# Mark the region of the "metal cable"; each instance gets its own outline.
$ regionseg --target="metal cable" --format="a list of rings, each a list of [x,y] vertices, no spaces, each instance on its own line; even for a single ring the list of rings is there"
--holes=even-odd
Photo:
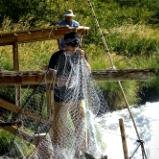
[[[111,65],[114,70],[116,70],[116,68],[113,62],[108,46],[106,40],[104,36],[101,28],[100,27],[97,17],[92,4],[91,1],[92,0],[88,0],[88,2],[93,14],[95,22],[99,30],[99,32],[101,36],[104,46],[105,50],[107,54]],[[120,88],[126,104],[128,111],[134,127],[135,129],[135,130],[138,140],[142,141],[141,140],[136,124],[136,123],[134,119],[133,115],[131,111],[129,103],[126,96],[125,92],[121,83],[121,81],[118,81],[118,84]],[[144,147],[143,145],[141,148],[144,149],[143,151],[145,152],[145,151]],[[146,153],[145,154],[144,152],[145,158],[146,159],[147,159]]]

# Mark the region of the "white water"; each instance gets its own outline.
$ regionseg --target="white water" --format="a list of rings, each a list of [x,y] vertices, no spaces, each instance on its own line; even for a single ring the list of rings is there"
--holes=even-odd
[[[136,139],[137,139],[135,131],[129,116],[128,111],[127,109],[123,109],[125,110],[117,111],[112,113],[108,113],[102,117],[104,118],[97,121],[102,124],[102,128],[103,128],[102,132],[103,140],[105,140],[107,144],[107,146],[105,150],[105,154],[107,154],[109,159],[124,159],[123,154],[122,143],[120,133],[119,122],[119,118],[123,118],[124,120],[125,127],[127,138],[129,157],[130,157],[137,146]],[[140,135],[141,139],[143,139],[145,143],[145,151],[146,149],[148,159],[159,159],[159,102],[154,102],[156,103],[146,103],[145,105],[141,106],[138,108],[133,108],[132,110]],[[133,159],[142,159],[141,152],[141,148],[139,148]]]

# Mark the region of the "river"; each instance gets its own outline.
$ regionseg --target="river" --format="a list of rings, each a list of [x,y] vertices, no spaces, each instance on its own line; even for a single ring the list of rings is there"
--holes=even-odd
[[[102,124],[102,137],[103,139],[106,143],[106,148],[104,153],[107,154],[109,159],[123,159],[123,153],[119,124],[119,118],[123,118],[124,120],[126,134],[128,147],[129,154],[129,158],[130,157],[136,148],[138,144],[136,141],[137,137],[133,125],[132,127],[132,122],[129,116],[128,110],[126,109],[122,109],[124,110],[117,111],[110,113],[105,114],[102,118],[103,119],[97,119],[101,126]],[[135,119],[141,139],[143,139],[145,144],[144,145],[147,155],[148,159],[158,159],[159,157],[159,102],[155,102],[153,103],[147,103],[144,105],[139,106],[141,107],[133,108],[131,109]],[[132,159],[142,159],[141,151],[140,147],[137,152]]]

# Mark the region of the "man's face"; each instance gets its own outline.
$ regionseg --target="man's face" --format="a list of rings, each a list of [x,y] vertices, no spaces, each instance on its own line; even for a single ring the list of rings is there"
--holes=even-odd
[[[68,21],[72,21],[72,16],[65,16],[65,20]]]
[[[74,54],[78,48],[79,47],[74,47],[66,45],[65,46],[65,50],[72,54]]]

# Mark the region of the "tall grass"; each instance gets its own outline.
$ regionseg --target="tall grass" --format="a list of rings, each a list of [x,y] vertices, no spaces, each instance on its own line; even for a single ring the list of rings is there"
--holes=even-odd
[[[134,25],[127,25],[122,26],[118,27],[115,27],[110,30],[103,30],[110,49],[111,55],[115,65],[118,68],[146,68],[153,67],[157,68],[159,65],[159,58],[158,54],[159,42],[158,36],[159,31],[156,29],[149,26],[141,25]],[[57,51],[57,44],[56,40],[52,40],[48,41],[38,42],[19,44],[20,70],[41,70],[48,65],[49,60],[53,52]],[[101,37],[94,31],[83,40],[83,47],[87,54],[89,61],[91,65],[92,69],[107,69],[112,67],[102,44]],[[113,82],[108,84],[106,82],[102,85],[102,89],[108,94],[107,99],[113,103],[113,107],[120,107],[124,106],[120,93]],[[0,48],[0,69],[12,70],[13,66],[12,57],[12,46],[5,46]],[[137,94],[144,86],[137,82],[127,81],[123,83],[124,88],[127,92],[130,100],[132,104],[138,101]],[[4,32],[12,31],[11,28],[15,28],[12,30],[17,30],[22,27],[24,30],[28,28],[28,26],[24,27],[20,22],[16,25],[11,23],[7,18],[4,22],[4,26],[0,29]],[[112,100],[115,94],[116,100]],[[155,86],[155,83],[151,84]],[[91,34],[94,32],[96,34]],[[149,88],[152,86],[150,84]],[[158,86],[155,87],[158,88]]]
[[[158,0],[133,0],[134,4],[124,3],[127,1],[113,0],[102,1],[100,0],[93,0],[94,8],[100,24],[106,38],[114,63],[117,68],[159,68],[159,31],[156,27],[159,23],[159,4]],[[50,11],[48,14],[39,17],[39,14],[31,15],[28,9],[28,15],[24,17],[17,15],[22,19],[17,23],[13,23],[7,16],[2,23],[0,29],[0,33],[26,30],[33,28],[47,27],[62,19],[63,19],[63,12],[69,8],[73,9],[76,15],[75,19],[79,21],[81,25],[89,26],[91,29],[88,35],[83,40],[83,47],[87,54],[89,62],[90,62],[92,69],[103,69],[112,68],[104,48],[98,30],[98,29],[95,25],[94,18],[92,14],[87,1],[80,0],[76,1],[72,0],[69,1],[59,0],[47,5]],[[55,40],[41,42],[27,43],[19,45],[20,70],[41,70],[46,66],[47,66],[52,53],[57,50],[57,44]],[[152,79],[144,82],[142,81],[123,81],[122,83],[128,100],[131,105],[148,100],[158,100],[159,96],[159,82],[158,77]],[[109,105],[113,109],[120,109],[126,106],[118,85],[116,81],[100,81],[98,83],[103,91]],[[13,70],[13,63],[12,46],[4,46],[0,48],[0,70]],[[8,150],[10,144],[13,140],[13,136],[5,131],[0,131],[0,140],[1,144],[0,151]],[[0,88],[0,97],[5,98],[10,101],[14,101],[15,93],[13,88],[4,88]],[[32,148],[28,148],[27,144],[22,142],[26,156]],[[20,143],[20,138],[15,140]],[[149,24],[155,24],[153,27]]]

